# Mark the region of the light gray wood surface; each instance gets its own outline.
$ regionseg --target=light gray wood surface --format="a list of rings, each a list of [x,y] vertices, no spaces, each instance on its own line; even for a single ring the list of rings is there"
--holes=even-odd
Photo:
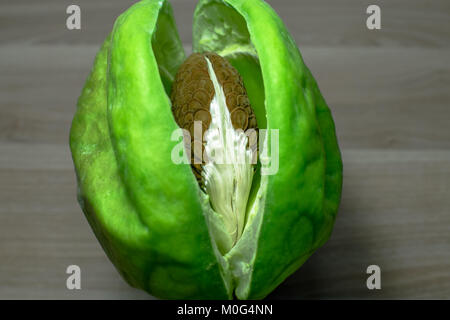
[[[330,241],[268,297],[272,299],[321,298],[393,299],[408,298],[450,298],[450,63],[450,2],[446,0],[427,1],[289,0],[272,0],[271,4],[284,20],[300,47],[303,57],[315,76],[334,115],[344,162],[344,184],[342,202],[333,234]],[[68,134],[77,99],[100,44],[111,28],[116,16],[130,5],[133,1],[90,0],[64,1],[1,0],[0,5],[0,299],[29,298],[50,299],[151,298],[147,294],[129,287],[119,276],[96,240],[76,201],[76,183],[68,143]],[[183,44],[189,49],[191,40],[190,29],[195,1],[172,1]],[[382,7],[382,30],[370,32],[365,26],[365,8],[374,2]],[[65,30],[66,7],[73,2],[82,7],[82,31]],[[65,268],[75,263],[82,268],[82,291],[68,291],[65,286]],[[366,267],[372,264],[380,265],[382,272],[382,290],[371,291],[366,288]]]

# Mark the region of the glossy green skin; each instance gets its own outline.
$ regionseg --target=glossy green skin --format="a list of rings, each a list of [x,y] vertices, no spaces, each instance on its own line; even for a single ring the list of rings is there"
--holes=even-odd
[[[94,231],[108,256],[129,283],[163,298],[180,298],[195,299],[200,298],[225,299],[229,297],[224,287],[200,205],[196,196],[197,183],[188,166],[176,166],[171,163],[170,152],[175,143],[169,139],[176,125],[171,114],[170,103],[164,92],[155,59],[151,50],[151,35],[162,4],[155,1],[137,3],[118,19],[115,25],[112,40],[107,39],[99,53],[78,103],[78,109],[73,121],[70,142],[80,190],[79,197],[81,205]],[[107,57],[109,53],[109,71],[107,74]]]
[[[71,132],[70,143],[79,185],[79,201],[90,224],[108,256],[125,279],[132,285],[161,298],[176,299],[225,299],[233,297],[233,292],[227,289],[202,210],[198,186],[189,165],[174,165],[171,160],[171,151],[178,142],[170,140],[172,133],[177,127],[172,115],[168,95],[172,78],[185,57],[172,18],[170,6],[166,1],[147,0],[137,3],[118,18],[111,36],[107,38],[97,57],[79,101]],[[305,261],[330,235],[339,203],[342,183],[342,164],[332,117],[312,75],[304,64],[297,47],[280,19],[267,4],[259,0],[240,1],[236,0],[199,2],[194,18],[194,51],[212,50],[229,52],[229,59],[243,77],[260,124],[279,131],[279,172],[269,177],[261,226],[257,242],[249,289],[237,296],[242,299],[262,299]],[[225,14],[232,7],[240,14],[248,29],[248,38],[234,45],[226,34],[214,35],[216,19],[208,19],[208,9]],[[255,73],[255,59],[247,59],[258,54],[261,74]],[[201,32],[211,32],[211,39],[202,44]],[[241,59],[241,52],[248,57]]]
[[[342,184],[342,162],[335,134],[334,124],[329,110],[320,92],[314,79],[304,63],[297,47],[281,20],[265,2],[257,0],[240,1],[236,0],[225,1],[242,15],[246,23],[250,37],[260,61],[266,97],[265,106],[268,128],[279,129],[280,161],[278,174],[269,177],[269,183],[262,227],[258,240],[257,251],[249,294],[249,298],[263,298],[277,286],[289,275],[301,266],[310,255],[329,238],[337,211],[340,199]],[[205,50],[222,51],[228,44],[229,35],[225,34],[214,41],[213,48],[206,46]],[[221,1],[200,1],[197,11],[198,16],[206,8]],[[201,51],[199,36],[194,36],[194,50]],[[241,40],[240,47],[246,47],[245,40]]]

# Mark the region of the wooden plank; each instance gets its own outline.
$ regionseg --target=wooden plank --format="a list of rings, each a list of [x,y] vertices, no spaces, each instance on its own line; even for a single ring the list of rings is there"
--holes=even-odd
[[[304,266],[273,293],[271,298],[450,298],[450,258],[449,254],[450,236],[447,229],[450,224],[448,191],[450,187],[450,151],[347,150],[343,151],[345,168],[343,197],[340,211],[331,240],[310,259]],[[0,162],[0,227],[0,256],[5,263],[0,264],[0,298],[26,297],[31,298],[146,298],[141,292],[128,288],[111,265],[92,233],[76,202],[75,178],[67,151],[62,145],[55,153],[55,169],[48,168],[46,164],[49,148],[36,148],[35,161],[22,161],[19,165]],[[84,289],[74,294],[65,288],[65,269],[70,263],[82,266]],[[382,269],[382,290],[378,292],[369,291],[365,286],[366,267],[377,263]],[[22,151],[8,146],[11,158],[20,158]]]
[[[435,0],[431,3],[421,0],[399,0],[395,1],[381,0],[345,0],[341,1],[325,0],[318,1],[312,0],[269,0],[270,4],[279,14],[299,44],[304,45],[333,46],[369,46],[448,47],[450,32],[450,3],[446,0]],[[76,1],[82,10],[82,31],[70,31],[65,29],[66,9],[70,2],[46,0],[41,1],[23,0],[19,2],[10,0],[0,3],[0,22],[9,28],[0,28],[0,43],[23,43],[72,44],[101,43],[110,31],[117,16],[135,2],[131,0],[121,1],[95,0],[97,1],[81,0]],[[182,41],[189,44],[192,40],[191,34],[192,16],[197,1],[171,0]],[[366,8],[371,4],[378,4],[382,10],[382,29],[378,31],[369,31],[366,27]]]
[[[450,132],[447,125],[448,103],[450,99],[450,69],[447,61],[450,50],[391,48],[384,49],[357,47],[333,48],[301,47],[304,59],[314,74],[335,118],[341,146],[347,148],[368,148],[433,149],[450,147]],[[18,141],[34,143],[67,143],[71,121],[76,108],[76,102],[93,62],[98,46],[75,47],[63,45],[49,46],[9,45],[0,51],[0,59],[3,63],[0,74],[0,141]]]
[[[332,238],[299,270],[270,295],[269,299],[322,298],[344,299],[349,298],[450,298],[450,217],[448,213],[450,205],[450,132],[448,128],[450,93],[449,41],[450,31],[450,2],[446,0],[428,2],[420,0],[378,1],[334,0],[273,0],[269,2],[281,16],[299,44],[304,59],[316,77],[323,93],[333,112],[344,161],[344,185],[342,201]],[[120,277],[99,245],[76,201],[76,181],[68,143],[69,131],[77,100],[99,46],[112,27],[115,17],[136,1],[79,0],[83,13],[83,30],[71,32],[65,29],[65,10],[69,2],[2,0],[0,7],[0,299],[148,299],[152,297],[127,285]],[[183,43],[190,51],[192,15],[196,1],[172,0]],[[365,9],[369,3],[382,6],[382,31],[368,31],[365,27]],[[76,264],[82,267],[82,291],[66,290],[66,266]],[[369,291],[366,287],[366,267],[371,264],[380,265],[382,272],[382,291]]]

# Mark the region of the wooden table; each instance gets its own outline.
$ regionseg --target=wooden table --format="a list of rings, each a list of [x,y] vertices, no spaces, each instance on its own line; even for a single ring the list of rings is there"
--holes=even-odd
[[[274,0],[270,2],[284,20],[295,38],[306,62],[316,77],[335,118],[345,169],[342,203],[332,237],[305,265],[271,294],[269,298],[373,299],[382,298],[450,298],[450,2],[446,0],[427,1],[411,0],[391,1]],[[76,201],[76,184],[68,142],[69,130],[77,99],[101,42],[111,28],[116,16],[134,1],[76,0],[82,10],[82,31],[70,31],[65,28],[66,8],[72,1],[2,0],[0,6],[0,299],[29,298],[49,299],[150,298],[147,294],[129,287],[120,277],[101,249]],[[183,43],[190,49],[190,28],[195,1],[173,0],[173,4]],[[369,4],[378,4],[382,9],[382,30],[370,31],[365,26],[365,10]],[[65,269],[70,264],[80,265],[82,272],[82,290],[67,291]],[[366,267],[372,264],[380,265],[382,275],[382,290],[368,290],[366,286]]]

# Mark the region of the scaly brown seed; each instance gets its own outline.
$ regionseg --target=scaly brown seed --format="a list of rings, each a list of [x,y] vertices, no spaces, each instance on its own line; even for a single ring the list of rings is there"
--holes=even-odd
[[[226,60],[217,54],[208,52],[209,53],[194,53],[182,64],[177,73],[172,89],[171,97],[173,114],[177,123],[180,127],[189,131],[191,136],[191,141],[185,141],[186,147],[191,150],[191,165],[194,173],[200,185],[203,187],[202,176],[202,167],[205,163],[205,159],[203,159],[205,141],[204,140],[204,133],[209,128],[211,121],[210,106],[215,94],[214,87],[209,75],[207,64],[205,57],[209,59],[212,65],[217,78],[220,84],[223,88],[226,99],[227,107],[230,113],[230,117],[234,128],[244,130],[253,129],[257,130],[257,124],[255,115],[251,106],[241,77],[236,69]],[[194,139],[194,121],[200,121],[202,125],[202,141],[198,143],[201,148],[195,148]],[[195,164],[193,159],[201,160],[202,164]],[[252,144],[252,148],[256,148],[256,141]],[[189,143],[193,147],[189,148]]]

